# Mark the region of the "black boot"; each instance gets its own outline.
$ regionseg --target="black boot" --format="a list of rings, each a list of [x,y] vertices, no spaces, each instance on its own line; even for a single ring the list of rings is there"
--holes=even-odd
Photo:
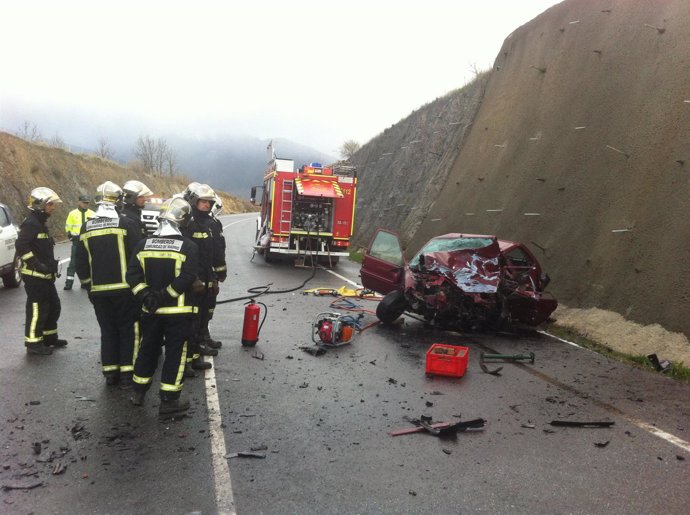
[[[186,363],[185,366],[184,373],[184,377],[189,378],[194,378],[198,376],[198,375],[190,363]]]
[[[45,340],[44,344],[47,346],[52,347],[58,348],[67,346],[68,342],[66,340],[62,339],[56,339],[58,338],[51,340]]]
[[[161,394],[161,403],[159,409],[159,415],[167,416],[184,413],[189,409],[190,405],[189,400],[182,400],[178,397],[179,398],[171,398],[167,395]]]
[[[135,406],[142,406],[144,403],[146,392],[144,391],[133,391],[131,395],[130,394],[130,399],[131,403]]]
[[[206,328],[202,336],[202,343],[212,349],[219,349],[223,346],[221,341],[214,340],[211,336],[208,328]]]
[[[67,280],[66,278],[65,284],[63,289],[66,290],[71,290],[73,285],[73,279],[68,278]]]
[[[217,356],[219,352],[215,349],[208,346],[206,341],[201,341],[199,344],[199,350],[202,355],[209,356]]]
[[[106,384],[109,386],[114,386],[118,384],[120,379],[119,371],[115,373],[109,373],[105,374]]]
[[[195,370],[207,370],[212,368],[212,367],[211,363],[206,362],[200,357],[201,358],[194,359],[191,364],[191,368]]]
[[[53,351],[50,347],[46,346],[41,343],[34,343],[32,344],[26,344],[26,353],[36,355],[51,355]]]
[[[125,372],[120,374],[119,389],[122,390],[131,390],[134,384],[132,376],[134,375],[130,372]]]

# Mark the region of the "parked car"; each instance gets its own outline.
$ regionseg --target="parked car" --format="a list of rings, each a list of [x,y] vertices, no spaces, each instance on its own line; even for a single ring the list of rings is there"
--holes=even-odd
[[[8,207],[4,204],[0,203],[0,276],[5,287],[10,288],[16,288],[21,284],[20,263],[18,258],[15,259],[15,242],[18,236],[18,228],[14,220]]]
[[[363,287],[385,295],[377,307],[377,316],[383,323],[392,323],[405,312],[420,315],[424,320],[447,329],[462,330],[498,329],[514,325],[535,326],[545,321],[557,307],[557,300],[544,291],[550,279],[543,271],[537,259],[524,244],[500,239],[492,235],[477,235],[453,233],[435,237],[428,241],[409,262],[405,260],[399,238],[395,233],[380,228],[375,234],[364,256],[360,273]]]
[[[149,235],[156,231],[159,225],[158,218],[160,214],[160,209],[164,199],[157,197],[150,197],[147,201],[141,212],[141,220],[144,224]]]

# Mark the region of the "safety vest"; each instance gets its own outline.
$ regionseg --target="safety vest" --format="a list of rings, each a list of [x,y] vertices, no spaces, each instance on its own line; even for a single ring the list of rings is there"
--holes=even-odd
[[[95,217],[95,213],[92,209],[81,210],[79,207],[69,212],[65,226],[65,232],[70,236],[78,236],[80,233],[82,225],[87,221]]]

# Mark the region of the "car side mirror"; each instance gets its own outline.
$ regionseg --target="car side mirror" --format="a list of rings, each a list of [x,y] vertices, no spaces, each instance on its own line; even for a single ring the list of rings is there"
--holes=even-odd
[[[541,287],[544,291],[550,282],[550,276],[547,274],[542,274],[541,281]]]

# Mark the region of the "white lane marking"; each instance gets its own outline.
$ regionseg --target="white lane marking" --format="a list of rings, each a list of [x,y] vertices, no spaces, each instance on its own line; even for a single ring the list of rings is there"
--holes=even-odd
[[[211,438],[211,448],[215,485],[216,505],[219,515],[236,515],[230,471],[228,461],[224,456],[226,456],[225,437],[222,425],[222,419],[215,373],[215,365],[212,357],[206,356],[205,360],[212,364],[212,368],[205,372],[207,406],[209,414],[209,422]]]
[[[364,287],[355,282],[350,280],[343,276],[329,269],[322,267],[321,268],[327,272],[352,285],[359,289]]]
[[[690,453],[690,443],[672,434],[666,432],[642,420],[627,414],[621,411],[620,413],[628,422],[649,433],[652,435],[662,439]],[[591,352],[595,352],[570,341],[551,334],[545,331],[536,331],[540,333],[572,346]]]
[[[256,217],[246,217],[248,218],[243,218],[239,220],[233,222],[223,226],[224,231],[226,228],[236,224],[239,223],[247,221],[251,221],[256,219]]]

